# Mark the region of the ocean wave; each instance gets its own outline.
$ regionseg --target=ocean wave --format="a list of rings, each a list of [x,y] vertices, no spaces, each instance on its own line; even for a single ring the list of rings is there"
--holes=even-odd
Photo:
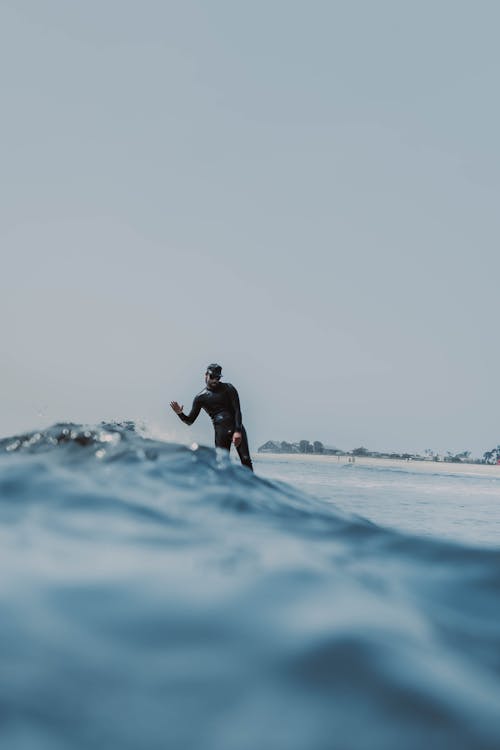
[[[182,446],[151,439],[132,423],[105,423],[95,426],[64,424],[0,440],[0,558],[4,574],[0,581],[0,717],[0,743],[7,748],[202,748],[208,750],[362,748],[493,748],[500,747],[500,629],[500,552],[390,531],[280,482],[260,478],[211,448]]]

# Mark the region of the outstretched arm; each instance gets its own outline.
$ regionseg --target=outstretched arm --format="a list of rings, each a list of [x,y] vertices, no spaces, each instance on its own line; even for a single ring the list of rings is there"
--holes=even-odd
[[[177,401],[172,401],[170,404],[171,407],[176,413],[183,422],[189,425],[193,424],[200,412],[201,406],[199,402],[198,397],[196,397],[193,402],[192,408],[189,414],[186,416],[183,412],[183,406],[179,405]]]

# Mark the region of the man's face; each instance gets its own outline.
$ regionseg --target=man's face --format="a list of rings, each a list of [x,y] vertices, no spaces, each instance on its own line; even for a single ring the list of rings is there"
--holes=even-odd
[[[219,382],[220,378],[218,376],[216,377],[212,376],[210,372],[206,372],[205,377],[205,381],[208,387],[212,388],[216,387]]]

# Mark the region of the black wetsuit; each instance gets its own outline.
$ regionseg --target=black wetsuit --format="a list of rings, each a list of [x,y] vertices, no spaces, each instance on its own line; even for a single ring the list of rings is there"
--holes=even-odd
[[[202,408],[208,413],[212,420],[215,432],[215,446],[229,451],[231,446],[233,433],[240,432],[242,436],[240,444],[237,448],[241,463],[253,470],[248,444],[247,434],[243,426],[238,391],[229,383],[219,383],[211,389],[207,387],[194,398],[192,408],[188,416],[182,413],[178,415],[182,421],[189,425],[193,424]]]

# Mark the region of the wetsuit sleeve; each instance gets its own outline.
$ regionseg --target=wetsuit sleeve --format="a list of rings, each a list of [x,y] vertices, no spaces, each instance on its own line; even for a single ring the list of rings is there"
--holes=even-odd
[[[237,433],[242,431],[242,419],[239,396],[237,390],[231,384],[227,384],[228,388],[229,396],[234,415],[234,429]]]
[[[188,425],[193,424],[199,414],[201,409],[201,405],[200,401],[199,396],[196,396],[193,403],[190,413],[187,415],[181,413],[178,415],[181,420]]]

